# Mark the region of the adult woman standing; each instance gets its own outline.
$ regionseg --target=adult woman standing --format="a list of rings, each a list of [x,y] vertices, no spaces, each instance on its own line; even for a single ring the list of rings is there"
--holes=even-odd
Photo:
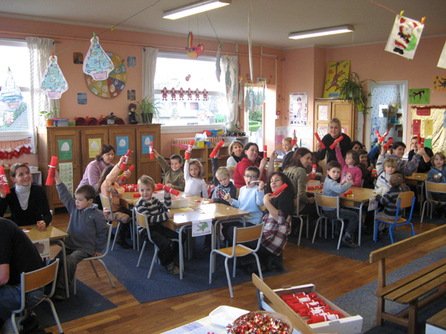
[[[290,226],[293,213],[295,191],[292,183],[286,175],[282,172],[274,172],[266,184],[266,193],[264,197],[264,204],[268,212],[263,216],[262,223],[264,223],[264,227],[261,242],[261,246],[258,252],[259,257],[261,261],[265,266],[265,270],[269,271],[273,269],[280,271],[284,271],[283,258],[283,251],[287,242],[287,238],[291,231]],[[285,182],[288,186],[277,196],[271,196],[273,192],[280,188]]]
[[[325,149],[321,149],[318,141],[317,145],[318,151],[316,152],[318,160],[323,160],[327,155],[327,163],[333,160],[337,160],[336,157],[335,148],[331,149],[330,147],[334,142],[337,139],[342,135],[344,137],[340,143],[341,153],[344,158],[346,154],[351,148],[351,140],[349,136],[342,133],[341,121],[337,118],[333,118],[328,125],[329,133],[323,137],[322,141],[325,146]]]
[[[103,144],[100,149],[98,154],[95,159],[88,164],[86,168],[82,179],[78,186],[79,187],[83,185],[91,185],[95,189],[97,193],[101,190],[98,187],[98,183],[104,169],[108,166],[113,166],[112,162],[114,158],[115,154],[115,150],[113,146],[108,144]]]
[[[37,185],[32,184],[32,178],[28,165],[17,163],[11,166],[10,172],[10,176],[15,186],[10,189],[10,193],[6,195],[3,187],[3,183],[0,182],[0,216],[3,216],[8,206],[11,211],[11,220],[20,226],[37,224],[39,230],[43,230],[51,223],[52,218],[46,194],[42,187]]]
[[[242,157],[243,156],[242,160],[238,163],[234,172],[234,184],[237,188],[241,188],[241,187],[246,185],[244,178],[244,174],[246,169],[250,166],[254,166],[259,167],[260,171],[259,179],[265,182],[266,178],[266,173],[264,169],[267,163],[267,158],[263,158],[260,163],[257,161],[259,156],[259,149],[257,143],[248,142],[243,149]]]
[[[238,163],[242,160],[243,147],[243,143],[237,140],[235,140],[229,145],[228,150],[230,157],[227,159],[226,166],[227,167],[233,166],[236,167]]]
[[[312,155],[311,151],[306,148],[298,148],[294,153],[291,159],[290,163],[284,172],[289,178],[294,186],[299,197],[299,204],[300,214],[310,214],[310,218],[314,218],[316,216],[315,199],[314,197],[308,197],[306,193],[306,184],[308,180],[306,172],[306,168],[312,164]]]

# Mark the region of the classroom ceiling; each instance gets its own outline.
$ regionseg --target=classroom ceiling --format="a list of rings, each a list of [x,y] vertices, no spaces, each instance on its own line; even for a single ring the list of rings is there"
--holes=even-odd
[[[165,34],[185,37],[190,30],[194,32],[194,45],[201,39],[216,39],[216,34],[220,41],[248,43],[248,14],[251,10],[252,44],[257,45],[269,46],[283,49],[290,49],[309,46],[334,47],[383,42],[387,40],[395,18],[394,12],[400,13],[404,9],[404,16],[418,20],[425,16],[427,21],[421,37],[446,36],[446,0],[297,0],[233,0],[230,6],[173,21],[162,18],[162,12],[193,2],[197,0],[66,0],[0,0],[0,16],[59,22],[107,28],[116,25],[116,29],[122,29]],[[355,25],[355,32],[341,35],[300,40],[290,40],[287,35],[292,32],[334,26],[345,24]],[[99,28],[96,33],[101,32]]]

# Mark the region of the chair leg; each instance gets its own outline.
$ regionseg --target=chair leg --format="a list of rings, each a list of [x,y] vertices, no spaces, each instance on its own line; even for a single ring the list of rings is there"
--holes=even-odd
[[[97,277],[99,277],[98,273],[96,269],[92,260],[89,261]]]
[[[307,216],[306,217],[306,238],[309,238],[309,217],[310,219],[309,215]]]
[[[324,218],[323,217],[319,217],[321,218],[318,218],[316,224],[313,236],[312,243],[314,243],[316,235],[317,235],[317,232],[320,220]]]
[[[230,274],[228,266],[228,262],[229,258],[225,258],[225,267],[226,273],[228,284],[229,289],[230,293],[230,297],[233,298],[233,294],[231,281]]]
[[[378,225],[379,225],[377,221],[375,219],[374,224],[374,232],[373,230],[374,236],[374,240],[375,244],[377,242],[378,230]]]
[[[147,278],[150,278],[151,276],[152,271],[156,260],[157,259],[158,251],[159,251],[158,247],[155,246],[155,249],[153,257],[151,263]]]
[[[146,246],[147,241],[144,241],[142,249],[141,249],[139,257],[137,263],[136,267],[139,267],[142,256]]]
[[[111,284],[114,289],[115,286],[112,279],[110,274],[106,265],[103,261],[102,259],[97,259],[97,261],[101,263],[104,268],[104,270],[105,270]]]
[[[298,241],[297,245],[300,246],[302,231],[304,222],[302,218],[303,217],[298,217],[300,220],[300,226],[299,230]],[[307,238],[308,236],[308,229],[307,231]],[[308,228],[308,223],[307,226]]]
[[[77,281],[76,277],[76,273],[77,269],[74,273],[73,280],[73,294],[76,295],[76,290],[77,286],[76,281]]]
[[[423,223],[424,216],[425,212],[425,208],[426,208],[427,201],[426,200],[423,204],[421,218],[420,223]]]
[[[237,259],[235,256],[233,259],[233,276],[235,279],[236,271],[236,263]]]
[[[343,220],[339,221],[341,222],[341,228],[338,241],[337,250],[339,250],[343,234],[344,228],[344,222]],[[333,221],[333,225],[334,223],[336,221]]]
[[[119,222],[116,229],[115,235],[112,246],[111,251],[113,251],[115,246],[116,241],[119,231],[121,224],[120,222]]]
[[[255,253],[251,253],[255,256],[257,264],[258,271],[260,279],[263,280],[263,278],[260,262],[257,254]]]
[[[391,240],[391,243],[394,244],[393,234],[393,230],[394,226],[392,223],[389,229],[389,232]]]
[[[214,253],[214,251],[211,251],[210,255],[210,259],[209,274],[209,284],[213,283],[212,282],[213,265]]]
[[[50,299],[46,299],[46,300],[50,305],[53,315],[54,318],[60,333],[62,334],[63,332],[63,330],[57,313],[53,303]]]
[[[20,334],[16,324],[15,315],[17,314],[13,313],[11,314],[11,318],[10,320],[15,334]]]

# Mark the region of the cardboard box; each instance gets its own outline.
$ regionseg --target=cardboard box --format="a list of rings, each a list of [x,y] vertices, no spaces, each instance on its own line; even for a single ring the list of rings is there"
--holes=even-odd
[[[188,201],[186,198],[180,197],[176,197],[178,198],[172,198],[171,201],[171,209],[183,208],[188,207]]]
[[[324,297],[316,292],[316,287],[312,284],[308,284],[304,285],[296,286],[288,288],[277,289],[271,290],[279,296],[301,292],[310,293],[316,293],[318,297],[323,300],[325,304],[330,305],[331,310],[338,311],[345,316],[343,317],[345,318],[312,324],[308,325],[317,333],[333,333],[354,334],[362,332],[363,318],[359,315],[352,316]],[[262,292],[260,292],[261,306],[266,310],[271,311],[275,311],[272,305]],[[301,317],[305,322],[309,317]],[[289,307],[288,307],[291,312],[295,312]]]

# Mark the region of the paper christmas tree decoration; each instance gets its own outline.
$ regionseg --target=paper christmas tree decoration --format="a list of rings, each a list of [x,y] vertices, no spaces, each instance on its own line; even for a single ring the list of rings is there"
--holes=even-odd
[[[23,99],[23,97],[19,88],[16,84],[12,75],[10,68],[8,68],[7,77],[4,85],[1,89],[0,94],[0,100],[6,104],[8,110],[15,110],[19,108],[20,104]]]
[[[397,15],[391,32],[385,48],[385,52],[386,51],[399,55],[408,59],[413,59],[424,27],[424,24],[418,21],[410,19],[401,15]]]
[[[92,76],[94,80],[104,80],[108,78],[110,72],[114,69],[114,65],[112,61],[105,51],[102,48],[99,43],[99,39],[95,34],[91,40],[91,44],[86,57],[83,64],[83,72],[88,75]]]
[[[57,60],[57,56],[49,56],[49,63],[44,75],[41,85],[41,90],[46,94],[49,99],[59,99],[64,92],[68,90],[68,84],[64,77],[64,76],[58,64]]]
[[[446,69],[446,42],[444,46],[438,62],[437,67],[444,68]]]

